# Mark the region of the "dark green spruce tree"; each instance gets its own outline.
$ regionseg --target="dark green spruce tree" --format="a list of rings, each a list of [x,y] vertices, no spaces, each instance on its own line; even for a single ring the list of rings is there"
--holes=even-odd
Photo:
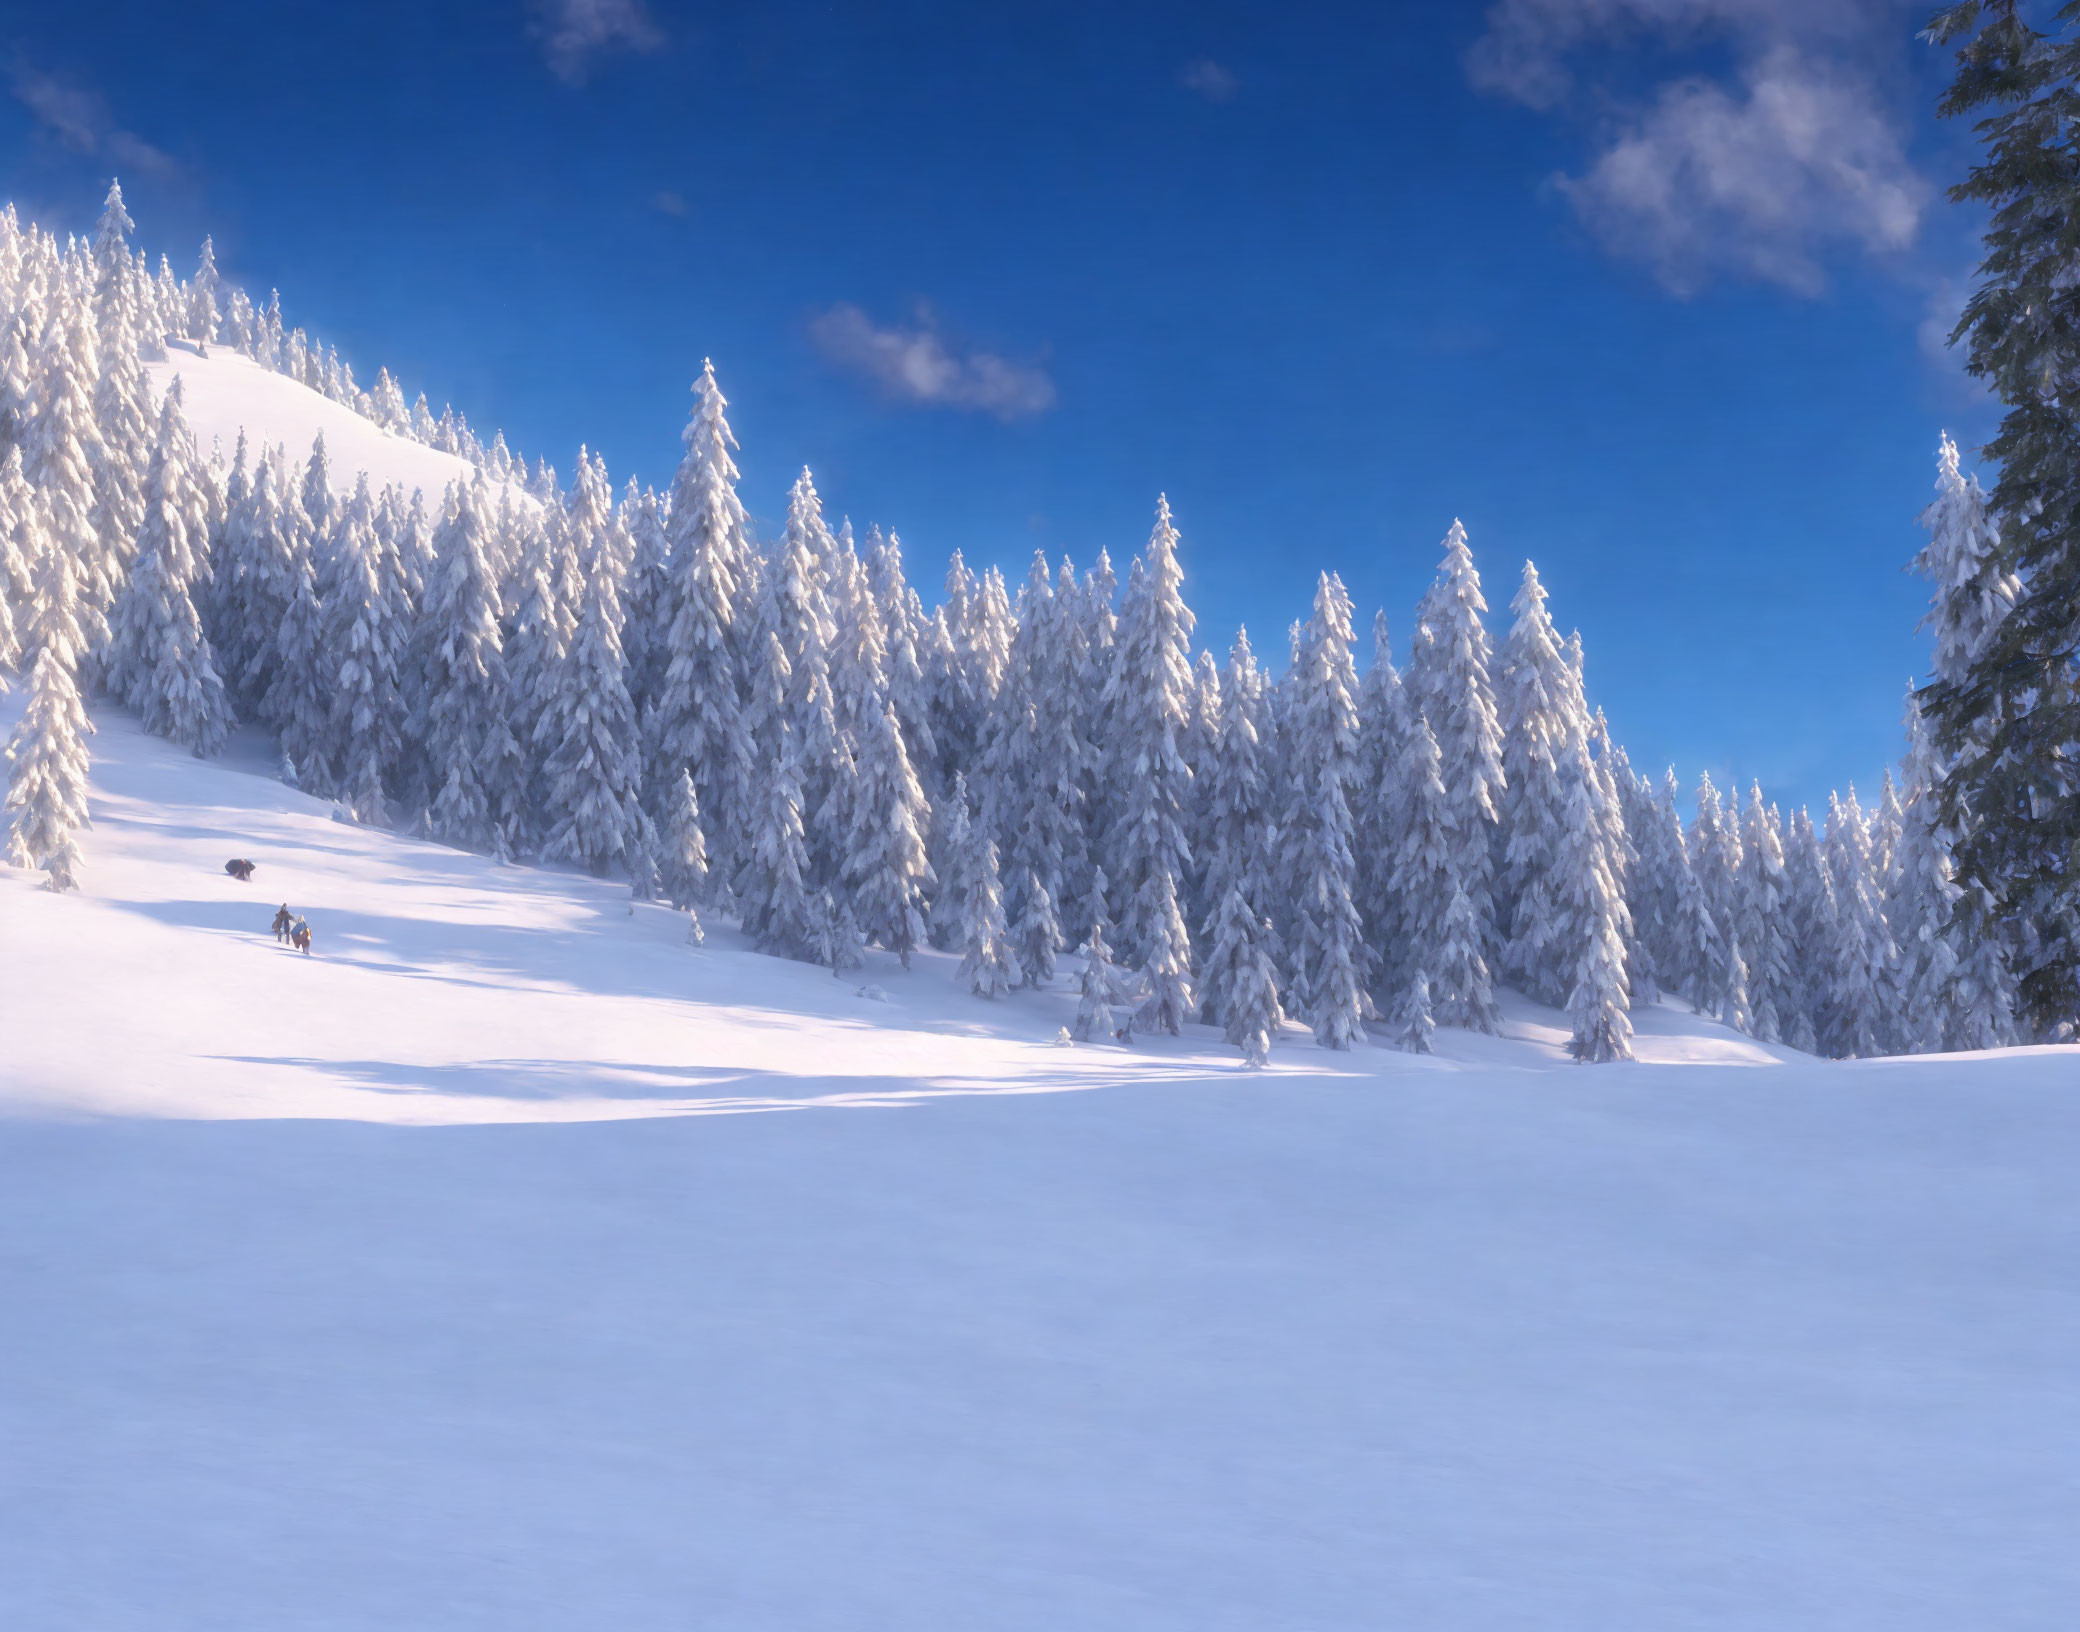
[[[1983,159],[1949,194],[1954,202],[1983,204],[1990,212],[1978,282],[1951,340],[1964,345],[1967,369],[1987,382],[2007,407],[1997,436],[1983,451],[2001,471],[1989,507],[1999,530],[1999,564],[2020,580],[2020,595],[1961,677],[1938,679],[1921,696],[1951,765],[1943,786],[1944,816],[1961,836],[1955,856],[1959,876],[1984,885],[1986,907],[2016,929],[2021,997],[2029,1021],[2045,1035],[2061,1035],[2080,1018],[2080,609],[2080,0],[2070,0],[2033,26],[2016,0],[1968,0],[1935,16],[1927,37],[1957,47],[1958,73],[1939,105],[1945,118],[1977,114]]]

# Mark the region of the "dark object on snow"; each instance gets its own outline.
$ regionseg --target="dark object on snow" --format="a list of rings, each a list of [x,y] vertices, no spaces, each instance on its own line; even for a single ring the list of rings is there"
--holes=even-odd
[[[278,942],[285,944],[289,942],[294,919],[285,903],[279,909],[273,920],[272,927],[274,935]]]
[[[295,949],[307,956],[311,953],[312,933],[306,921],[300,917],[295,920],[291,935],[291,943]]]
[[[248,859],[232,859],[225,864],[225,872],[230,876],[242,882],[250,882],[256,869],[256,864]]]

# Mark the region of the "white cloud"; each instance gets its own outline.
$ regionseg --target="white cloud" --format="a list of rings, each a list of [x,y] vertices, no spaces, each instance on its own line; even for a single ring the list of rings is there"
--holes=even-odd
[[[1864,83],[1807,60],[1786,46],[1748,67],[1734,90],[1705,79],[1684,79],[1663,86],[1652,108],[1619,130],[1585,174],[1556,179],[1587,227],[1612,250],[1645,261],[1672,292],[1691,294],[1720,270],[1767,281],[1806,295],[1825,287],[1818,251],[1844,242],[1874,255],[1897,254],[1913,244],[1931,188],[1906,162],[1899,133]]]
[[[1718,76],[1690,73],[1663,80],[1643,103],[1625,104],[1591,76],[1595,99],[1606,110],[1596,152],[1581,172],[1552,178],[1589,230],[1612,252],[1645,262],[1672,292],[1690,294],[1721,274],[1767,281],[1808,296],[1824,288],[1823,255],[1845,246],[1876,256],[1894,256],[1913,245],[1932,189],[1908,162],[1900,123],[1880,92],[1875,57],[1888,41],[1906,38],[1899,0],[1499,0],[1466,63],[1479,88],[1545,110],[1574,100],[1585,70],[1609,65],[1611,47],[1650,43],[1668,50],[1730,44],[1735,66]]]
[[[811,325],[811,337],[832,361],[873,381],[892,397],[910,403],[985,412],[1007,421],[1039,415],[1054,406],[1057,392],[1049,375],[1039,366],[1016,363],[988,351],[960,348],[944,336],[927,311],[915,326],[877,325],[856,306],[844,302],[815,317]]]
[[[95,93],[66,84],[22,65],[13,72],[13,96],[33,115],[41,127],[71,151],[108,160],[117,165],[147,173],[163,175],[173,173],[179,167],[168,154],[116,124],[104,100]]]
[[[598,56],[617,49],[645,52],[660,49],[665,40],[642,0],[531,0],[532,19],[528,31],[539,43],[549,68],[569,85],[585,83]]]
[[[1477,87],[1542,109],[1556,106],[1575,88],[1575,75],[1568,56],[1591,43],[1653,39],[1680,45],[1727,34],[1767,46],[1785,39],[1842,41],[1862,33],[1883,0],[1497,0],[1487,14],[1487,30],[1467,54],[1468,73]]]
[[[1223,103],[1233,100],[1239,89],[1239,80],[1232,70],[1211,59],[1201,58],[1187,63],[1180,75],[1180,84],[1212,102]]]

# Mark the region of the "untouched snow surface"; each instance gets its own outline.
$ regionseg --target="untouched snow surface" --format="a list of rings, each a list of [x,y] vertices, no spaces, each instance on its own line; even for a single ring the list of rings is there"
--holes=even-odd
[[[726,928],[690,948],[680,919],[595,880],[492,863],[348,825],[265,776],[258,743],[200,765],[102,712],[83,894],[56,899],[0,868],[0,1620],[13,1628],[951,1629],[2067,1628],[2080,1597],[2080,1061],[2067,1049],[1834,1066],[1759,1047],[1665,1006],[1641,1016],[1643,1065],[1582,1069],[1560,1059],[1558,1016],[1518,1004],[1503,1041],[1445,1034],[1440,1059],[1319,1051],[1295,1028],[1254,1077],[1207,1031],[1131,1049],[1050,1047],[1070,986],[989,1005],[954,990],[944,957],[848,977],[752,956]],[[276,948],[265,925],[284,898],[314,924],[315,958]],[[260,863],[251,887],[221,873],[234,854]]]
[[[286,375],[268,370],[227,346],[210,347],[205,357],[191,342],[173,340],[166,360],[146,365],[155,394],[162,395],[177,375],[182,381],[183,411],[205,458],[215,443],[230,462],[243,429],[253,450],[278,442],[285,444],[292,466],[300,469],[321,430],[325,438],[335,491],[343,497],[352,491],[356,473],[366,471],[375,490],[394,482],[406,492],[421,490],[431,511],[450,482],[475,479],[475,468],[464,459],[392,433]]]

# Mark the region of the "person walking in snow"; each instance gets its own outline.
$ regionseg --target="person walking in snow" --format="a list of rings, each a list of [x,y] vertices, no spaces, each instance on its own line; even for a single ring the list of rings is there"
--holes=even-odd
[[[294,919],[285,902],[280,907],[273,920],[272,927],[274,935],[278,942],[285,944],[290,940]]]
[[[306,956],[310,955],[312,940],[312,934],[308,923],[299,915],[295,920],[291,934],[291,943],[294,948]]]

